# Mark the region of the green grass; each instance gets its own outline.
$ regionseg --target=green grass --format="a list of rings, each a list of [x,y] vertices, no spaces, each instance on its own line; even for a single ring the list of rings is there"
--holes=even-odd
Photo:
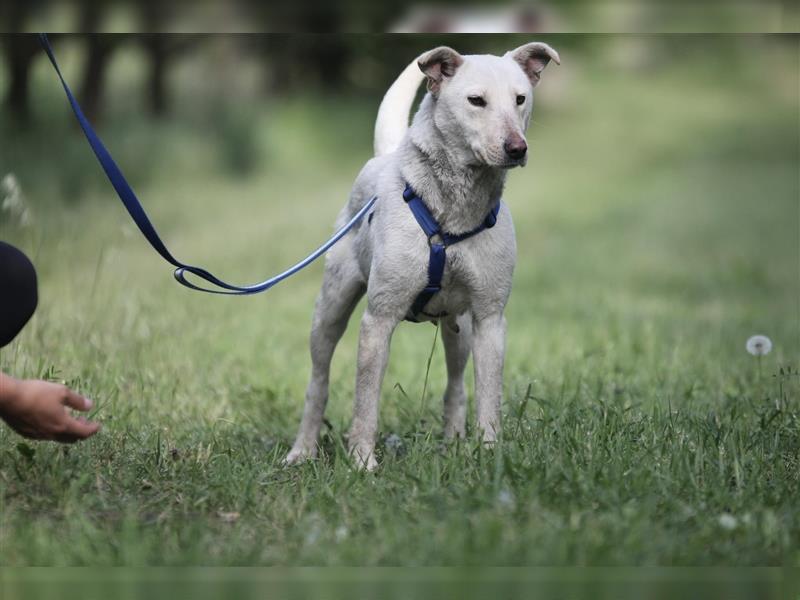
[[[382,395],[380,469],[375,475],[354,472],[343,448],[353,393],[357,315],[335,355],[322,459],[291,470],[280,466],[299,419],[309,363],[305,342],[322,267],[320,263],[262,296],[222,299],[186,291],[172,281],[170,270],[135,232],[74,127],[66,127],[63,100],[52,95],[52,131],[17,135],[12,153],[6,145],[0,169],[18,172],[37,221],[27,229],[2,220],[0,236],[25,248],[40,270],[40,308],[27,330],[0,354],[0,369],[18,376],[63,379],[95,400],[104,429],[95,439],[72,447],[28,443],[0,426],[0,563],[10,565],[800,565],[800,398],[798,394],[798,147],[796,46],[766,45],[725,69],[732,41],[719,39],[690,60],[685,54],[640,72],[602,66],[608,38],[595,42],[548,75],[530,134],[532,156],[528,168],[511,173],[506,195],[518,231],[519,260],[510,307],[503,438],[494,449],[481,448],[474,439],[443,445],[439,412],[445,377],[441,346],[437,344],[423,397],[433,326],[404,324],[396,332]],[[325,238],[370,147],[375,104],[358,99],[296,100],[249,108],[250,130],[234,117],[219,131],[191,120],[131,124],[129,112],[111,119],[104,130],[174,254],[244,283],[277,272]],[[770,334],[775,346],[759,367],[743,347],[753,333]],[[245,139],[258,157],[255,170],[231,148]],[[403,438],[403,452],[388,451],[382,441],[392,433]]]

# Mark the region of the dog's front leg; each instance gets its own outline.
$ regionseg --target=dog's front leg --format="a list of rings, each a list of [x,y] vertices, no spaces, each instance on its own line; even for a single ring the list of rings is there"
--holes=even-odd
[[[495,313],[484,317],[473,316],[473,357],[475,376],[475,391],[477,426],[484,442],[494,442],[500,430],[500,424],[505,346],[506,322],[502,313]]]
[[[447,385],[443,400],[444,406],[444,435],[447,440],[456,437],[464,437],[466,432],[466,406],[467,400],[464,382],[464,373],[471,348],[471,334],[472,326],[471,317],[466,314],[458,317],[443,320],[441,332],[444,346],[448,378]]]
[[[397,318],[375,314],[368,306],[362,318],[359,340],[354,414],[349,436],[349,445],[351,454],[361,468],[373,470],[378,466],[374,454],[378,425],[378,411],[380,390],[388,359],[391,336],[398,322]]]

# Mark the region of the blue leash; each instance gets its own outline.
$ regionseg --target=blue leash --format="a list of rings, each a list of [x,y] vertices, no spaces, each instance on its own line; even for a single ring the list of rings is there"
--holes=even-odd
[[[263,282],[244,286],[237,286],[225,282],[203,268],[186,264],[174,258],[160,238],[142,206],[127,181],[87,119],[61,73],[46,34],[42,33],[39,37],[42,46],[49,58],[60,80],[73,111],[90,145],[113,187],[140,231],[160,256],[175,267],[174,276],[179,283],[191,289],[214,294],[233,295],[248,295],[265,291],[306,267],[333,246],[369,212],[377,200],[377,196],[372,198],[343,226],[325,243],[295,265]],[[212,289],[199,286],[185,279],[188,272],[219,289]]]

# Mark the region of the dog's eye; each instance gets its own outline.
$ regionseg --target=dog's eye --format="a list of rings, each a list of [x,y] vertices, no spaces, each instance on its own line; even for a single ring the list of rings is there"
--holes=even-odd
[[[468,99],[469,103],[473,105],[474,106],[480,107],[484,107],[486,106],[486,102],[484,98],[480,96],[469,96]]]
[[[521,105],[525,103],[526,97],[523,95],[517,95],[516,98],[516,103],[517,105]]]

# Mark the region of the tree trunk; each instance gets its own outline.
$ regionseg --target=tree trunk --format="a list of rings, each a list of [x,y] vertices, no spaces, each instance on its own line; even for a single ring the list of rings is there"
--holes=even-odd
[[[166,79],[168,60],[169,56],[166,45],[166,37],[157,34],[146,37],[145,46],[150,62],[149,82],[148,89],[149,93],[148,104],[152,115],[158,117],[163,116],[168,111],[168,104]]]
[[[150,35],[144,36],[143,41],[144,48],[149,60],[149,68],[147,92],[147,102],[151,115],[158,117],[163,116],[168,111],[168,101],[166,77],[168,64],[172,49],[169,38],[162,34],[172,13],[172,9],[169,4],[158,0],[140,0],[138,3],[141,20],[145,31],[151,32]]]
[[[39,46],[34,35],[9,35],[4,38],[10,80],[6,100],[6,104],[9,110],[20,123],[27,123],[30,118],[30,68],[34,57],[39,50]]]
[[[102,98],[107,67],[114,45],[113,37],[100,34],[94,34],[87,37],[88,53],[80,95],[85,113],[90,120],[100,119],[102,112]]]

